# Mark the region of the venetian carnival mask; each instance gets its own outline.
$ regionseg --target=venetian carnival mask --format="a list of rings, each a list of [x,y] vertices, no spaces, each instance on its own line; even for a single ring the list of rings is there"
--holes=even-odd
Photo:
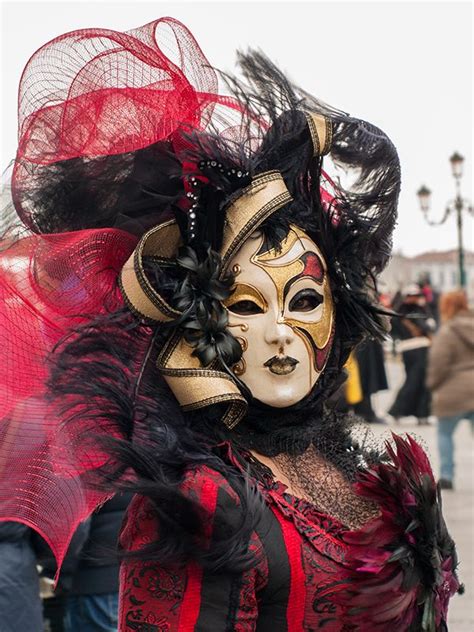
[[[324,368],[331,348],[334,320],[333,302],[324,259],[317,245],[299,228],[292,226],[287,236],[277,249],[266,249],[263,235],[257,231],[249,237],[233,259],[230,266],[236,277],[234,290],[230,298],[225,301],[229,316],[229,327],[240,343],[243,350],[242,360],[234,367],[234,371],[256,399],[268,405],[279,408],[293,405],[310,393]]]
[[[158,351],[155,365],[185,412],[216,404],[226,405],[221,421],[231,430],[246,413],[249,399],[242,386],[249,390],[253,398],[273,407],[284,408],[299,402],[310,393],[325,367],[333,339],[334,311],[326,264],[318,247],[298,226],[292,226],[278,249],[267,249],[259,227],[268,217],[294,201],[279,170],[268,170],[252,176],[237,170],[236,178],[246,176],[247,180],[225,206],[225,219],[217,258],[201,267],[192,251],[196,238],[197,215],[209,213],[206,204],[201,205],[197,178],[190,178],[191,189],[185,195],[191,201],[188,232],[174,218],[159,224],[145,233],[120,273],[120,286],[127,305],[144,322],[177,325],[169,328],[170,334]],[[159,287],[153,286],[145,270],[146,262],[152,260],[165,267],[175,267],[180,249],[188,243],[185,288],[191,288],[192,303],[183,307],[169,303]],[[322,156],[330,150],[332,136],[331,122],[322,115],[303,112],[315,156]],[[230,361],[219,353],[221,341],[228,347],[242,346],[242,355]],[[216,161],[199,162],[198,168],[209,178],[209,170],[224,171],[225,167]],[[221,289],[228,272],[232,272],[234,288]],[[203,293],[200,271],[205,269],[210,287]],[[219,299],[215,289],[226,295]],[[223,212],[220,206],[215,217]],[[204,346],[205,356],[199,352]],[[226,175],[232,177],[232,169]]]

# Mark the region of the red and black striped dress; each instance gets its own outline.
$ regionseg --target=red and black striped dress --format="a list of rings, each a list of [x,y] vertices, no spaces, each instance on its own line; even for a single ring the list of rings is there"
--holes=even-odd
[[[224,575],[204,571],[194,563],[181,567],[163,567],[154,562],[128,561],[122,564],[119,624],[119,631],[156,632],[311,632],[389,632],[420,631],[423,615],[433,631],[445,630],[448,600],[459,587],[455,572],[456,561],[454,547],[444,527],[437,502],[431,470],[423,451],[412,441],[399,441],[391,462],[367,470],[356,491],[377,501],[381,512],[357,530],[350,530],[335,519],[318,511],[311,503],[287,494],[282,483],[262,484],[261,490],[266,502],[263,517],[253,532],[248,545],[256,560],[251,569],[240,574]],[[237,496],[221,475],[205,466],[189,472],[183,486],[186,493],[195,498],[216,518],[223,511],[227,516],[239,509]],[[121,537],[121,546],[132,551],[156,540],[159,527],[149,499],[137,496],[131,504]],[[428,559],[432,568],[425,568]],[[427,541],[432,547],[427,553]]]

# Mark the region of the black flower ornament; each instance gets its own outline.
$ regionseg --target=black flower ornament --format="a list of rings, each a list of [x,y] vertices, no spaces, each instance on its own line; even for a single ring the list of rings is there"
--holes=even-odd
[[[222,263],[220,255],[209,247],[204,250],[204,254],[201,259],[196,250],[188,246],[181,249],[176,260],[178,266],[185,271],[185,277],[175,296],[175,306],[183,315],[173,324],[182,328],[185,340],[194,347],[193,355],[197,356],[203,366],[208,366],[216,360],[221,361],[226,368],[233,365],[240,359],[242,352],[241,346],[231,333],[227,330],[228,320],[227,312],[221,303],[231,295],[234,278],[231,273],[222,276]]]

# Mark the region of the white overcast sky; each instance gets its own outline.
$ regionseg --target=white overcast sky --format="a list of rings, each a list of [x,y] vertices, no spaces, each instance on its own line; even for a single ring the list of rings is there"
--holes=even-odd
[[[16,147],[16,94],[22,70],[30,55],[45,42],[62,33],[79,28],[94,27],[127,30],[167,14],[179,19],[191,29],[211,64],[225,70],[234,69],[234,53],[237,48],[259,47],[280,65],[294,81],[326,102],[376,124],[387,132],[398,148],[402,165],[403,183],[399,212],[399,223],[395,232],[395,248],[409,255],[432,249],[456,248],[457,240],[454,216],[439,228],[427,227],[419,210],[416,191],[423,182],[432,190],[433,215],[440,218],[446,204],[455,194],[448,157],[456,150],[466,157],[462,194],[472,200],[472,82],[473,70],[472,47],[472,2],[338,2],[275,2],[202,2],[198,1],[150,2],[67,1],[53,2],[1,1],[2,13],[1,113],[2,123],[1,163],[2,171],[14,156]],[[473,249],[473,221],[465,218],[464,245]]]

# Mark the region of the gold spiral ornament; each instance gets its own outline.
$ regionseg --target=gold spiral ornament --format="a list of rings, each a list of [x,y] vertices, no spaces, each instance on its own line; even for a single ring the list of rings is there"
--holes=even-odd
[[[240,274],[241,270],[241,266],[238,264],[234,264],[232,267],[232,273],[236,276]]]
[[[249,325],[245,323],[237,323],[233,324],[228,324],[227,326],[228,328],[239,327],[242,332],[247,332],[249,328]]]
[[[243,338],[244,337],[237,336],[236,339],[238,341],[241,346],[243,352],[247,351],[248,347],[248,343],[247,339]]]
[[[238,377],[244,374],[246,370],[246,364],[243,358],[241,358],[232,368],[233,373]]]

